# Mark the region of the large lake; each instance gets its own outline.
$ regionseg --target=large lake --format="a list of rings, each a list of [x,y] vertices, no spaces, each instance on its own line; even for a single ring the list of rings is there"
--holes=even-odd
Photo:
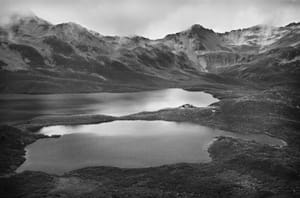
[[[144,111],[152,111],[170,107],[177,107],[187,103],[192,104],[195,106],[204,107],[218,100],[209,94],[202,92],[191,92],[180,89],[166,89],[162,90],[128,93],[102,93],[80,94],[53,94],[45,95],[5,94],[0,94],[0,114],[2,115],[0,118],[0,123],[11,121],[25,120],[44,115],[63,115],[86,114],[104,114],[116,116],[124,115]]]
[[[25,170],[43,171],[49,173],[61,174],[67,171],[90,166],[112,166],[126,168],[136,168],[147,167],[184,162],[192,163],[205,162],[210,160],[207,150],[209,144],[213,141],[216,136],[227,136],[249,140],[254,140],[261,143],[275,145],[285,145],[281,140],[264,135],[244,135],[233,133],[193,124],[162,121],[113,121],[115,122],[89,125],[67,126],[55,126],[45,127],[40,130],[40,133],[48,135],[63,135],[59,138],[53,138],[41,139],[26,147],[26,160],[22,166],[16,172],[21,172]]]

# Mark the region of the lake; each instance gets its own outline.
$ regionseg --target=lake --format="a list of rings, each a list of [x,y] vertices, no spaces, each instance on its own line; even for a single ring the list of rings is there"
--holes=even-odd
[[[112,166],[124,168],[139,168],[156,166],[184,162],[191,163],[208,162],[210,159],[207,149],[217,135],[227,136],[249,140],[254,140],[264,144],[277,145],[281,146],[285,143],[278,139],[265,135],[252,135],[238,134],[189,123],[180,123],[164,121],[115,121],[113,122],[87,125],[69,126],[52,126],[42,128],[39,132],[46,135],[63,135],[59,138],[53,138],[41,139],[26,147],[26,161],[18,168],[17,173],[26,170],[42,171],[49,173],[59,174],[76,169],[91,166]]]
[[[87,114],[102,114],[118,116],[145,111],[155,111],[163,108],[174,107],[189,103],[199,107],[204,107],[219,100],[206,93],[202,92],[191,92],[176,88],[170,89],[129,93],[105,93],[73,94],[57,94],[39,95],[17,94],[0,94],[0,101],[0,123],[12,121],[28,120],[38,116],[49,115],[64,115]]]

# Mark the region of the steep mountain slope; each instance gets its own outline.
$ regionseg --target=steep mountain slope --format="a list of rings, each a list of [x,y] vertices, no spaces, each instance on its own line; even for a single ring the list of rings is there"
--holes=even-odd
[[[247,62],[238,62],[229,66],[229,67],[222,68],[217,72],[223,75],[250,80],[274,84],[278,83],[287,82],[299,83],[299,79],[300,71],[299,67],[300,59],[300,23],[293,23],[284,27],[276,28],[273,27],[269,28],[268,33],[264,35],[251,35],[251,41],[247,41],[249,45],[256,47],[257,53],[253,53],[248,56]],[[240,37],[245,41],[245,39],[249,34],[249,28],[246,32],[246,36],[239,33]],[[234,31],[226,34],[226,38],[231,33],[235,34],[237,33]],[[266,32],[266,27],[264,27],[259,29]]]
[[[152,40],[140,36],[128,37],[120,37],[104,36],[73,23],[66,23],[55,25],[35,16],[14,16],[11,23],[0,27],[0,74],[1,78],[0,87],[1,92],[55,92],[100,91],[108,87],[114,87],[123,86],[132,87],[144,85],[146,87],[180,86],[181,82],[198,80],[206,73],[213,73],[228,77],[234,77],[250,79],[255,79],[255,74],[248,76],[247,72],[264,72],[270,68],[265,66],[265,70],[261,70],[264,62],[272,63],[289,64],[297,65],[299,40],[300,25],[295,23],[281,28],[262,26],[257,26],[241,30],[236,30],[222,34],[214,32],[199,25],[194,25],[186,31],[168,35],[162,39]],[[295,55],[290,59],[280,56],[279,61],[275,61],[286,49]],[[272,64],[273,70],[277,70],[277,66]],[[291,59],[297,63],[291,63]]]

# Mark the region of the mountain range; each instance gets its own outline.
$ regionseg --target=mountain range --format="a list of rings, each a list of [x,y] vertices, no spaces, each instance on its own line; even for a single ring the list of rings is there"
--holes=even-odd
[[[275,27],[264,25],[255,26],[223,33],[218,33],[197,24],[184,31],[166,35],[164,38],[153,40],[139,36],[105,36],[74,23],[65,23],[54,25],[36,16],[22,16],[14,15],[11,23],[0,26],[0,93],[48,93],[71,92],[83,92],[135,90],[142,86],[149,89],[159,87],[179,87],[204,80],[215,81],[245,82],[271,84],[279,84],[294,83],[298,84],[300,56],[300,23],[292,23],[283,27]]]

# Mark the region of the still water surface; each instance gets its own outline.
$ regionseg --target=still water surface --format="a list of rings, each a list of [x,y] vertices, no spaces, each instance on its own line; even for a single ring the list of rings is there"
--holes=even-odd
[[[47,115],[63,115],[86,114],[103,114],[117,116],[140,112],[143,111],[153,111],[170,107],[177,107],[187,103],[192,104],[195,106],[203,107],[215,102],[218,100],[209,94],[202,92],[191,92],[180,89],[166,89],[162,90],[148,91],[129,93],[101,93],[79,94],[60,94],[38,95],[10,94],[0,94],[0,114],[5,116],[0,116],[0,122],[15,121],[20,120],[31,119],[38,116]]]
[[[188,123],[181,123],[162,121],[113,121],[115,122],[88,125],[68,126],[56,126],[44,127],[39,132],[46,135],[63,135],[59,138],[55,138],[41,139],[34,143],[26,147],[26,160],[22,166],[16,171],[19,172],[26,170],[43,171],[49,173],[61,174],[67,171],[90,166],[113,166],[125,168],[136,168],[147,167],[184,162],[193,163],[202,162],[206,162],[210,160],[207,150],[209,144],[213,141],[216,136],[227,136],[245,139],[246,140],[254,140],[261,143],[275,145],[284,145],[281,140],[264,135],[245,135],[237,134],[202,126]]]

